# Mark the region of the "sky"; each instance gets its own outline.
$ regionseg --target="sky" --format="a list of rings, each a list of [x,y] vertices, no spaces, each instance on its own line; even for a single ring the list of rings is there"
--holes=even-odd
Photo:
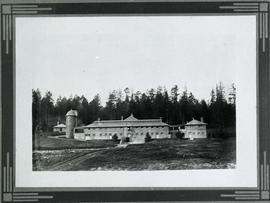
[[[247,46],[246,40],[255,39],[256,32],[247,16],[112,16],[91,16],[87,17],[22,17],[16,18],[16,68],[23,69],[31,72],[32,77],[30,78],[33,90],[39,88],[43,94],[47,90],[51,91],[55,100],[58,96],[83,95],[90,101],[98,93],[101,98],[101,103],[105,103],[110,92],[119,89],[124,90],[127,86],[134,91],[146,92],[149,88],[165,87],[169,91],[174,85],[178,85],[180,92],[186,87],[198,99],[210,99],[210,92],[220,80],[228,91],[231,84],[237,82],[236,73],[238,68],[247,65],[250,51],[255,47]]]

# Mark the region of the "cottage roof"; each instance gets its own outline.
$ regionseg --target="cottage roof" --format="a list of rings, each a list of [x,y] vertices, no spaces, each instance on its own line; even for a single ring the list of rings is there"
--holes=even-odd
[[[65,128],[67,126],[64,124],[59,124],[55,126],[53,127],[55,128]]]
[[[102,120],[94,121],[93,123],[86,126],[84,127],[87,128],[97,128],[114,127],[160,127],[167,126],[169,125],[165,123],[160,119],[138,119],[136,118],[131,114],[129,117],[123,120]]]
[[[76,116],[77,118],[78,114],[77,110],[72,110],[71,108],[71,110],[67,112],[66,116]]]
[[[206,123],[199,121],[193,118],[191,121],[184,125],[188,126],[201,125],[208,125]]]

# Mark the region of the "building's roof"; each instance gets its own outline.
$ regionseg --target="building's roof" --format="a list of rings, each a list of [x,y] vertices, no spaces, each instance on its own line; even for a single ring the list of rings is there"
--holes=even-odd
[[[206,123],[199,121],[193,118],[190,122],[186,123],[186,126],[190,126],[199,125],[208,125]]]
[[[130,116],[125,119],[125,121],[138,121],[138,119],[133,116],[133,114],[130,115]]]
[[[55,126],[53,127],[55,128],[65,128],[67,126],[64,124],[59,124]]]
[[[169,125],[165,123],[160,119],[138,119],[136,118],[131,114],[129,117],[123,120],[102,120],[94,121],[93,123],[86,126],[84,127],[87,128],[98,128],[115,127],[158,127],[167,126]]]
[[[71,108],[71,110],[67,112],[66,116],[76,116],[77,118],[78,114],[77,110],[72,110]]]

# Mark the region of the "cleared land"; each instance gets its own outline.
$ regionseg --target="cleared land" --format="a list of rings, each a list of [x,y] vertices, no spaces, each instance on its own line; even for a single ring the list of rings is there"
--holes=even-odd
[[[52,150],[71,149],[85,149],[102,148],[113,147],[117,145],[117,143],[116,143],[111,140],[96,140],[82,141],[71,139],[62,138],[46,136],[36,136],[34,144],[34,149],[37,150]]]
[[[49,143],[53,143],[54,150],[36,151],[33,154],[33,170],[57,170],[62,171],[66,170],[71,171],[85,170],[89,171],[98,170],[168,170],[195,169],[214,169],[235,168],[236,158],[236,149],[235,138],[223,139],[199,139],[191,141],[191,140],[172,139],[154,140],[145,144],[135,145],[129,145],[125,148],[116,147],[116,143],[112,141],[107,141],[97,140],[84,142],[72,140],[57,145],[53,142],[60,142],[65,140],[53,138],[43,138],[43,142],[39,141],[39,149],[44,149],[44,146],[40,143],[46,143],[46,148],[50,148]],[[65,150],[56,150],[67,146],[71,147],[73,147]],[[75,149],[73,148],[81,148],[81,150]]]

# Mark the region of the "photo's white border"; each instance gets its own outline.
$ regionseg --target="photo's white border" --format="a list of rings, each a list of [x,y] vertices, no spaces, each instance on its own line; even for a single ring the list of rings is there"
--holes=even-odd
[[[257,187],[257,127],[256,76],[256,36],[247,34],[246,45],[241,51],[249,56],[245,62],[245,66],[242,65],[243,61],[236,57],[235,63],[239,64],[238,68],[235,73],[237,78],[236,85],[237,89],[236,112],[236,124],[237,164],[236,169],[189,170],[141,171],[67,171],[58,172],[32,171],[32,138],[31,134],[32,116],[31,112],[32,104],[32,87],[31,83],[32,73],[25,67],[16,66],[16,147],[15,151],[16,155],[16,187]],[[249,23],[251,32],[256,30],[256,16],[233,16],[236,18],[242,18],[243,23]],[[241,38],[236,39],[241,41]]]

